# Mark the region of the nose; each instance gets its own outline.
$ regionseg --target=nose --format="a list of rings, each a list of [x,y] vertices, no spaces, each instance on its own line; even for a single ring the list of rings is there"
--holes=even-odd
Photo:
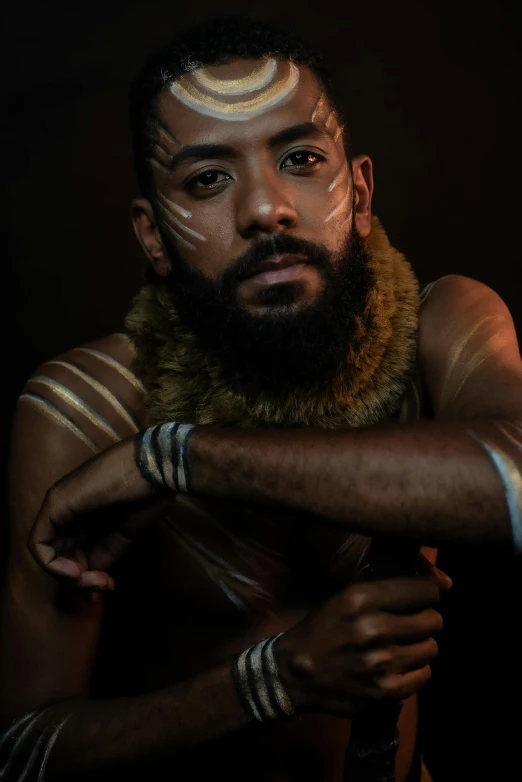
[[[251,238],[258,234],[269,234],[283,232],[295,226],[297,219],[297,214],[291,198],[291,187],[275,172],[265,172],[249,179],[238,193],[236,214],[237,228],[240,235],[244,238]]]

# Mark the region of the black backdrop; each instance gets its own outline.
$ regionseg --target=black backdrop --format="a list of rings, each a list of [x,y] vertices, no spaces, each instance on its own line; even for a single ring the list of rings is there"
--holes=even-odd
[[[4,40],[1,47],[3,102],[8,111],[2,127],[2,177],[7,234],[4,274],[4,358],[8,432],[12,404],[28,373],[56,353],[120,327],[130,298],[140,285],[143,262],[130,227],[129,203],[136,191],[126,117],[127,83],[146,54],[185,24],[226,11],[245,11],[243,2],[184,4],[175,0],[93,0],[86,4],[30,1],[11,5],[4,17]],[[521,253],[517,243],[521,177],[520,30],[516,23],[515,4],[463,2],[421,3],[377,0],[349,5],[266,1],[249,6],[257,15],[294,27],[322,50],[346,96],[356,152],[368,152],[374,160],[376,183],[374,208],[397,247],[407,253],[422,281],[452,272],[469,275],[488,283],[504,297],[522,334]],[[442,779],[515,779],[519,717],[521,644],[514,639],[521,614],[519,565],[497,553],[452,549],[441,552],[441,561],[456,579],[453,594],[445,603],[446,628],[433,682],[423,694],[426,752],[443,771]],[[513,702],[515,710],[508,720],[506,712]]]

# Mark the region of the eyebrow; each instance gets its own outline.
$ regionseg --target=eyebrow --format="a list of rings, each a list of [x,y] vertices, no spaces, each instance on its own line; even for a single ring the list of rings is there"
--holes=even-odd
[[[173,157],[168,167],[172,172],[185,162],[193,160],[200,160],[212,158],[227,159],[233,159],[238,157],[238,151],[229,145],[207,143],[203,144],[186,145]],[[322,128],[313,122],[305,122],[279,131],[268,139],[268,146],[272,149],[287,143],[293,142],[305,137],[325,138],[332,139],[331,135],[326,128]]]

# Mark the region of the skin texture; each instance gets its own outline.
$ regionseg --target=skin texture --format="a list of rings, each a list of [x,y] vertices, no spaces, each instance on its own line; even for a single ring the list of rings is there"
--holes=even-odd
[[[177,141],[168,140],[161,133],[162,147],[168,144],[168,157],[163,153],[165,166],[153,169],[160,207],[158,212],[162,225],[173,226],[183,239],[193,243],[192,250],[170,234],[186,261],[214,281],[258,238],[283,231],[323,245],[334,254],[341,249],[351,222],[350,206],[355,196],[357,227],[362,238],[369,234],[373,182],[371,161],[365,155],[353,160],[354,175],[330,189],[346,160],[338,125],[331,120],[332,109],[316,112],[314,130],[311,119],[322,92],[315,79],[307,69],[301,68],[298,88],[288,101],[250,120],[242,122],[218,121],[194,111],[165,91],[159,99],[157,113],[162,125],[172,129]],[[149,201],[137,198],[132,208],[134,226],[137,236],[156,272],[165,277],[171,270],[171,263],[157,227],[157,219]],[[300,306],[310,304],[319,294],[323,281],[314,266],[307,266],[300,278],[302,289]],[[265,309],[259,298],[259,287],[254,280],[246,280],[239,286],[238,299],[249,311],[262,315]],[[175,157],[189,146],[206,144],[230,148],[227,154],[184,159],[177,166]],[[246,61],[209,69],[214,75],[236,77],[251,73],[254,61]],[[203,242],[185,232],[172,218],[181,219],[173,204],[192,214],[183,224],[206,238]],[[305,151],[313,157],[304,164],[291,154]],[[302,126],[303,132],[282,137],[281,132]]]
[[[164,509],[155,503],[132,514],[108,515],[91,551],[82,553],[83,537],[61,563],[49,556],[49,521],[66,523],[71,507],[100,507],[149,497],[150,488],[135,469],[131,439],[107,451],[111,439],[76,409],[75,421],[103,455],[47,492],[57,480],[93,456],[85,442],[22,399],[15,420],[11,466],[12,547],[3,608],[1,671],[3,722],[25,711],[51,702],[72,715],[57,742],[49,770],[50,779],[130,768],[147,756],[147,772],[169,751],[173,769],[194,775],[203,762],[201,750],[191,754],[189,748],[222,736],[224,744],[205,744],[206,762],[230,779],[252,778],[254,756],[259,779],[286,780],[299,776],[300,762],[318,779],[339,782],[349,729],[347,718],[365,704],[416,692],[429,677],[428,665],[436,652],[434,635],[441,627],[436,607],[440,591],[450,585],[440,573],[367,585],[348,583],[297,600],[287,597],[266,613],[236,616],[190,567],[164,526],[154,522]],[[521,419],[521,368],[512,321],[499,297],[478,282],[454,277],[437,282],[422,312],[418,357],[437,420],[432,424],[386,427],[329,437],[313,432],[297,457],[292,438],[301,434],[196,432],[192,441],[193,482],[200,492],[233,500],[248,497],[272,506],[282,503],[370,532],[405,531],[423,542],[434,537],[509,539],[509,526],[500,480],[480,446],[462,433],[471,424],[484,437],[494,438],[517,459],[516,448],[496,425],[498,421],[518,438],[514,422]],[[339,188],[329,189],[345,160],[337,142],[307,138],[274,147],[268,141],[280,130],[310,120],[321,93],[311,76],[303,71],[296,94],[287,102],[251,121],[226,123],[173,104],[171,95],[160,98],[162,163],[154,167],[158,191],[173,204],[171,214],[205,237],[204,242],[177,229],[197,249],[179,248],[194,266],[215,280],[257,237],[285,231],[338,250],[343,241],[342,215],[326,218],[340,204]],[[170,608],[183,603],[191,619],[161,620],[162,638],[149,662],[156,678],[147,682],[147,693],[89,701],[92,664],[98,652],[101,623],[110,598],[92,600],[74,587],[112,587],[114,578],[103,571],[123,553],[139,553],[129,570],[139,590],[126,596],[133,606],[132,625],[140,620],[139,593],[165,596]],[[302,709],[300,720],[233,736],[246,722],[229,675],[227,661],[257,640],[288,629],[278,650],[284,683]],[[494,318],[487,323],[503,338],[501,347],[468,375],[456,394],[441,393],[447,358],[486,310]],[[168,274],[170,265],[151,203],[139,198],[132,207],[136,233],[158,274]],[[372,184],[370,161],[364,157],[354,160],[354,176],[347,181],[356,201],[356,223],[362,237],[369,231]],[[179,147],[181,143],[221,143],[235,146],[235,158],[185,162],[183,170],[167,174],[168,161]],[[414,701],[408,700],[402,712],[398,780],[406,777],[414,739]],[[223,170],[230,178],[214,196],[186,192],[183,181],[209,168]],[[303,146],[328,158],[310,176],[280,168],[285,154]],[[137,388],[116,373],[109,379],[109,365],[95,378],[126,401],[139,421],[142,410]],[[282,542],[307,538],[307,526],[299,519],[293,524],[273,510]],[[261,315],[264,308],[251,282],[237,291],[244,306]],[[302,304],[313,302],[323,281],[311,268],[302,289]],[[102,348],[128,366],[133,362],[127,345],[113,337]],[[139,566],[156,545],[159,552],[146,579]],[[310,547],[312,554],[330,534],[332,527],[320,527]],[[113,669],[124,666],[134,647],[123,643]],[[241,78],[253,64],[230,65],[229,77]],[[62,382],[64,367],[46,367],[42,374]],[[192,529],[196,518],[184,516],[176,504],[177,523]],[[49,573],[51,561],[66,568],[61,582]],[[25,542],[47,494],[31,540],[32,556]],[[117,412],[103,410],[113,429],[118,427]],[[143,546],[130,545],[136,533],[144,534]],[[145,600],[143,615],[150,613],[157,600]],[[470,492],[480,491],[481,504],[469,500]],[[336,471],[325,470],[325,458],[338,465]],[[423,511],[436,515],[437,529]],[[241,466],[233,480],[228,470]],[[356,473],[358,491],[349,480]]]

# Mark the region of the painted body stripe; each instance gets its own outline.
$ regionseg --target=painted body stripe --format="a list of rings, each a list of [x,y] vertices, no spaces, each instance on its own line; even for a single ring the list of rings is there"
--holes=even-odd
[[[501,424],[497,422],[494,422],[497,427],[505,436],[510,442],[515,447],[522,452],[522,442],[514,437],[513,434],[508,431],[506,427]],[[505,422],[508,423],[510,422]]]
[[[341,211],[346,204],[349,198],[349,190],[341,201],[326,217],[325,222],[327,222],[335,216],[340,211]]]
[[[163,466],[163,472],[166,486],[174,491],[177,491],[174,472],[174,466],[172,462],[172,439],[175,435],[178,427],[178,423],[171,423],[160,427],[158,438],[158,448],[160,452],[160,459]]]
[[[249,650],[247,650],[241,654],[237,662],[237,667],[242,690],[244,696],[256,720],[261,722],[262,718],[250,691],[248,683],[246,664]]]
[[[107,354],[93,348],[81,348],[76,348],[75,350],[84,352],[94,356],[108,365],[120,373],[120,375],[129,381],[135,388],[143,393],[147,392],[142,382],[138,379],[136,375],[129,370],[118,361]]]
[[[451,347],[449,351],[449,356],[443,381],[442,388],[440,394],[440,405],[444,404],[450,392],[450,382],[453,376],[454,371],[457,367],[462,354],[472,338],[486,323],[495,319],[494,315],[486,315],[473,325],[473,327],[460,339],[455,342]]]
[[[146,430],[143,435],[141,454],[148,470],[154,481],[156,481],[158,485],[163,485],[162,476],[153,453],[152,446],[152,436],[156,428],[154,427]]]
[[[180,424],[177,433],[178,456],[177,479],[178,488],[180,492],[187,493],[189,480],[188,469],[187,449],[190,432],[194,429],[194,425]]]
[[[281,632],[280,634],[271,639],[266,650],[266,662],[271,680],[274,684],[275,694],[279,705],[281,709],[286,715],[290,715],[295,712],[295,708],[283,687],[279,677],[279,672],[275,657],[273,648],[275,643],[282,634]]]
[[[335,144],[338,140],[343,130],[342,126],[338,126],[338,127],[334,135],[334,136],[333,140]]]
[[[96,453],[100,450],[84,433],[80,428],[45,398],[29,392],[26,392],[20,395],[19,399],[24,400],[40,412],[52,420],[53,422],[69,431],[78,438],[93,452]]]
[[[64,367],[79,377],[101,395],[136,433],[139,429],[136,421],[117,398],[107,387],[85,372],[73,364],[69,362],[57,360],[48,361],[46,365],[59,365]]]
[[[116,442],[118,442],[123,438],[113,427],[88,404],[62,384],[52,379],[45,376],[35,376],[29,379],[29,383],[35,383],[48,388],[53,392],[61,399],[86,418],[95,426]]]
[[[522,476],[517,466],[510,456],[496,446],[477,436],[473,431],[468,429],[467,431],[470,435],[486,452],[495,466],[503,485],[510,518],[514,547],[517,552],[522,552]]]

